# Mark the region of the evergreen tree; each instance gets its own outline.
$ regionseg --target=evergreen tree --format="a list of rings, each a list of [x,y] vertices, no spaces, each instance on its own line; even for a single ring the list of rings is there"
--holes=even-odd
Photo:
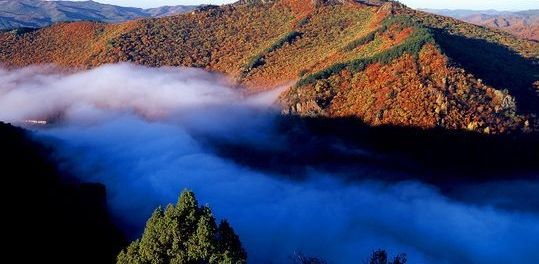
[[[200,207],[192,191],[184,191],[180,196],[176,206],[170,205],[164,210],[158,207],[147,222],[142,238],[135,241],[119,254],[117,260],[117,264],[139,264],[143,263],[154,264],[165,264],[169,263],[184,264],[245,264],[247,256],[238,237],[228,222],[223,221],[217,226],[210,208],[206,206]]]
[[[247,255],[241,244],[241,241],[232,228],[226,220],[222,220],[217,230],[218,237],[217,242],[218,251],[224,253],[224,258],[221,263],[235,263],[234,260],[239,259],[246,259]]]
[[[405,264],[407,263],[407,259],[405,254],[400,254],[394,257],[393,261],[389,261],[388,255],[386,251],[384,250],[377,250],[372,253],[372,254],[368,262],[370,264]]]

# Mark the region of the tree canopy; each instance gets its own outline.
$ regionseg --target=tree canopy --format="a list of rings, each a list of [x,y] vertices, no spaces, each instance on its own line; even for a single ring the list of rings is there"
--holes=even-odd
[[[165,210],[158,207],[147,222],[142,238],[136,240],[118,255],[117,264],[136,263],[153,263],[211,264],[215,263],[232,264],[246,263],[247,256],[237,235],[225,219],[217,225],[210,208],[206,206],[200,206],[193,192],[185,190],[180,196],[176,205],[168,205]]]

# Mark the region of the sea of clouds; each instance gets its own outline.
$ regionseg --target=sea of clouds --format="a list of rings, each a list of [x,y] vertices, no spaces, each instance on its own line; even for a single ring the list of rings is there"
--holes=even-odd
[[[104,183],[107,187],[109,207],[114,216],[132,238],[139,235],[147,218],[157,206],[176,202],[179,193],[186,188],[193,190],[201,202],[209,204],[218,219],[227,218],[240,236],[248,252],[250,263],[287,263],[290,255],[297,251],[324,258],[331,263],[362,263],[374,249],[387,249],[391,254],[406,253],[410,263],[534,263],[539,260],[539,210],[508,210],[494,206],[496,197],[488,195],[488,190],[498,188],[496,183],[477,188],[478,196],[473,188],[464,190],[461,195],[473,197],[474,202],[457,201],[440,194],[437,188],[416,181],[390,182],[371,180],[344,182],[330,171],[320,171],[307,165],[308,177],[300,181],[292,180],[294,175],[279,175],[243,166],[217,153],[208,143],[220,140],[257,148],[272,148],[288,152],[300,151],[297,146],[287,145],[286,136],[279,133],[275,121],[280,114],[274,103],[282,89],[251,96],[222,76],[196,69],[182,68],[148,68],[127,64],[116,64],[85,71],[63,72],[49,66],[37,66],[14,70],[0,69],[0,120],[30,127],[38,139],[53,146],[62,166],[84,181]],[[528,193],[539,191],[537,183],[507,183],[503,186],[513,186],[509,194],[517,193],[525,185]],[[45,126],[28,126],[24,120],[45,120],[52,123]],[[511,204],[512,197],[503,197],[505,202]],[[370,174],[369,170],[349,173]]]

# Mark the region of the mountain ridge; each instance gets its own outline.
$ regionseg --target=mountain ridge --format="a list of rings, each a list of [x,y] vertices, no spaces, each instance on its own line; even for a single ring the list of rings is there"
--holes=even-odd
[[[85,21],[94,21],[112,23],[124,22],[130,20],[149,17],[161,17],[190,11],[196,8],[196,6],[166,6],[155,8],[146,9],[130,7],[124,7],[98,3],[93,1],[55,1],[33,0],[0,0],[0,30],[7,30],[15,28],[38,28],[48,26],[55,23],[62,22]]]
[[[182,66],[197,67],[226,74],[251,91],[298,82],[281,95],[282,112],[303,116],[344,117],[356,117],[371,125],[396,125],[429,128],[441,127],[447,129],[469,130],[487,134],[537,130],[538,71],[539,44],[515,38],[509,34],[461,22],[454,19],[413,10],[401,4],[383,1],[335,1],[282,0],[278,1],[244,1],[229,5],[205,7],[191,13],[156,19],[145,19],[114,25],[85,22],[61,24],[28,33],[5,33],[0,36],[0,61],[8,66],[19,67],[37,63],[55,63],[61,66],[89,68],[108,63],[129,62],[155,67],[164,66]],[[474,59],[468,55],[473,54],[479,59]]]
[[[425,9],[424,11],[437,14],[456,18],[477,25],[484,26],[505,31],[519,37],[528,39],[530,40],[539,41],[539,9],[516,11],[476,10],[446,10]]]

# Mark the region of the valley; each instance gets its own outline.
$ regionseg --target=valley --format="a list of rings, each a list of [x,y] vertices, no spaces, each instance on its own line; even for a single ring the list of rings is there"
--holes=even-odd
[[[18,27],[0,33],[0,152],[8,187],[18,191],[21,202],[13,202],[16,214],[33,221],[13,221],[12,225],[26,237],[41,235],[39,256],[60,263],[224,263],[371,264],[490,263],[535,263],[538,259],[539,236],[539,42],[494,29],[411,8],[397,1],[371,0],[241,0],[232,4],[199,6],[181,14],[121,16],[116,20],[62,22]],[[34,215],[20,209],[34,200],[41,202]],[[105,6],[94,2],[83,2],[79,5]],[[54,4],[77,5],[76,1]],[[20,250],[23,241],[12,245]],[[59,242],[46,240],[55,235]],[[20,0],[51,5],[42,1]],[[137,7],[128,12],[143,12]],[[153,10],[166,13],[167,8]]]

